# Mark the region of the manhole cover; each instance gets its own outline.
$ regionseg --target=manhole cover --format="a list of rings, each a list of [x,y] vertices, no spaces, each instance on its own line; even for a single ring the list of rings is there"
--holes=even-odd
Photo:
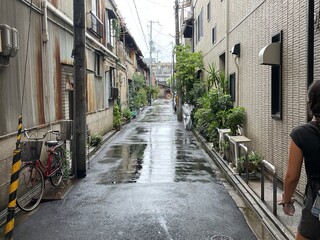
[[[232,238],[227,236],[221,235],[217,235],[213,236],[209,239],[212,240],[234,240]]]

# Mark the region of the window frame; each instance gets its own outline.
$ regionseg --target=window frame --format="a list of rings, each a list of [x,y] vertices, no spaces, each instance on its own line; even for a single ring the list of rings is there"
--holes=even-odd
[[[197,38],[198,42],[202,39],[203,35],[203,8],[201,8],[201,10],[198,16],[197,21],[198,26],[197,27]]]
[[[229,76],[229,93],[231,97],[231,101],[234,102],[235,102],[236,98],[236,73],[234,72],[232,73],[230,73]]]
[[[215,25],[212,29],[211,34],[212,42],[213,46],[217,41],[217,37],[216,34],[217,30],[216,32],[216,27]]]
[[[278,65],[272,65],[271,68],[271,114],[272,118],[281,120],[282,118],[282,40],[283,36],[282,31],[272,36],[272,43],[276,42],[280,42],[280,64]]]
[[[101,77],[101,59],[100,61],[101,55],[97,52],[95,52],[94,58],[95,56],[94,63],[94,72],[95,76],[97,76]]]
[[[208,4],[207,5],[207,21],[209,22],[211,19],[211,0],[209,0]]]

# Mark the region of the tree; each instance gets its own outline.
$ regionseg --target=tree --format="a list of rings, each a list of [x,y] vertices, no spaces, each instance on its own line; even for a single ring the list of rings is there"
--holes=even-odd
[[[142,106],[146,105],[147,103],[147,97],[148,87],[146,83],[145,79],[143,75],[138,73],[135,73],[133,76],[133,81],[130,83],[129,88],[129,106],[132,111],[137,110]]]
[[[203,70],[203,58],[201,52],[192,52],[190,46],[184,46],[178,45],[175,50],[176,52],[176,70],[175,74],[176,82],[176,88],[179,95],[183,103],[187,102],[188,103],[195,103],[196,99],[201,96],[195,96],[195,93],[198,93],[202,91],[193,91],[195,84],[200,84],[201,80],[198,76],[198,70]]]
[[[222,93],[228,94],[229,92],[229,81],[225,76],[224,72],[219,70],[216,70],[216,68],[214,64],[210,64],[207,70],[206,68],[205,70],[207,73],[206,81],[207,87],[207,91],[210,91],[213,87],[221,89],[224,92]]]

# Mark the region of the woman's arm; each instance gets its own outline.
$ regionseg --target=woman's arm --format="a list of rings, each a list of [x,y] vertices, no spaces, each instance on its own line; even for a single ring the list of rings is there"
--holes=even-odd
[[[302,151],[295,143],[291,138],[289,152],[288,166],[284,182],[284,192],[283,194],[281,203],[284,204],[290,203],[294,192],[298,183],[300,177],[303,160],[303,155]]]

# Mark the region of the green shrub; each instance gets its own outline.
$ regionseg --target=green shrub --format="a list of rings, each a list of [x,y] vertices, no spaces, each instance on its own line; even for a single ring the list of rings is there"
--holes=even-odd
[[[263,156],[259,154],[254,152],[255,151],[252,151],[248,154],[248,158],[249,172],[253,172],[257,170],[260,166],[261,163],[263,159]],[[241,156],[238,160],[238,171],[241,172],[245,171],[245,156]]]
[[[57,150],[57,153],[61,156],[62,164],[62,175],[63,179],[68,179],[71,175],[72,174],[71,169],[71,160],[70,151],[64,148],[61,149],[63,150]]]
[[[99,146],[100,142],[101,144],[102,138],[100,135],[93,135],[92,137],[91,135],[90,142],[90,146],[95,147]]]
[[[239,125],[239,127],[243,127],[243,125],[245,118],[245,108],[241,107],[237,107],[229,110],[228,111],[226,115],[226,121],[225,123],[226,127],[231,129],[231,133],[232,135],[236,135],[236,129],[237,131]]]
[[[196,127],[201,134],[209,141],[218,141],[218,136],[216,128],[223,128],[226,121],[226,115],[227,115],[226,111],[232,108],[231,96],[227,94],[224,94],[221,90],[217,89],[213,89],[207,94],[198,100],[197,108],[194,115]]]
[[[115,129],[117,129],[121,128],[122,122],[122,116],[119,105],[117,104],[115,104],[113,110],[113,125]]]
[[[132,118],[132,114],[129,108],[125,108],[122,113],[123,118],[128,122]]]

